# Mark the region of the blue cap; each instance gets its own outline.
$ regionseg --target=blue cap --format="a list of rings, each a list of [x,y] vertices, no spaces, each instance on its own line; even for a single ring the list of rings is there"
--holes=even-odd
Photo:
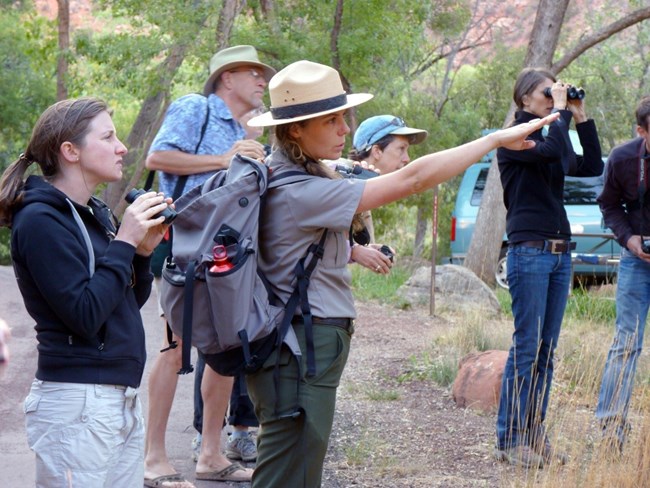
[[[424,141],[429,133],[425,130],[407,127],[405,123],[401,118],[390,115],[380,115],[368,118],[360,124],[354,135],[353,142],[354,149],[358,152],[362,152],[368,149],[388,134],[407,136],[410,144],[418,144]]]

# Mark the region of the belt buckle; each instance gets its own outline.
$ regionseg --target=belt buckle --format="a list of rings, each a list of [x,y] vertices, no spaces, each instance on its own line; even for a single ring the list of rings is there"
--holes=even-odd
[[[552,239],[547,241],[550,243],[550,247],[549,251],[553,254],[561,254],[565,252],[566,248],[566,244],[564,240],[556,240]]]

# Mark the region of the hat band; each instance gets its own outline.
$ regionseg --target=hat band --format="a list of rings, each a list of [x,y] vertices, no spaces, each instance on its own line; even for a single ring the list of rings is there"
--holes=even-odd
[[[347,96],[344,92],[344,94],[321,100],[288,106],[275,108],[271,107],[270,111],[274,119],[288,119],[305,115],[314,114],[339,107],[344,106],[347,102]]]

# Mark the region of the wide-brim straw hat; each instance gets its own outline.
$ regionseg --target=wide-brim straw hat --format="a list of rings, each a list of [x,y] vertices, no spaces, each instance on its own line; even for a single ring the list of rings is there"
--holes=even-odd
[[[208,96],[214,92],[214,88],[215,82],[222,73],[243,66],[254,66],[263,70],[264,77],[267,82],[275,75],[277,70],[259,61],[257,50],[253,46],[247,45],[239,45],[224,49],[214,54],[209,63],[210,75],[204,86],[204,95]]]
[[[346,109],[363,103],[371,99],[374,95],[365,93],[353,94],[346,94],[338,72],[334,69],[328,66],[304,60],[290,64],[273,76],[269,83],[269,89],[271,105],[269,111],[249,120],[248,125],[255,127],[264,127],[285,124],[309,119]]]

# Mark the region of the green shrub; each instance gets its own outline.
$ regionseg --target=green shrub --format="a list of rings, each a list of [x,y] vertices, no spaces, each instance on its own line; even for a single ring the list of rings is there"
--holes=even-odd
[[[10,249],[10,229],[3,227],[0,230],[0,265],[7,265],[11,264]]]
[[[398,382],[414,381],[432,381],[442,387],[450,386],[453,382],[458,371],[458,357],[454,355],[444,354],[436,355],[432,352],[426,352],[419,357],[413,356],[409,357],[410,368],[398,378]]]
[[[360,265],[351,265],[352,281],[352,288],[354,296],[361,301],[372,300],[378,300],[396,303],[395,295],[397,290],[410,276],[410,272],[404,268],[397,265],[393,267],[390,274],[386,275],[378,274]]]

